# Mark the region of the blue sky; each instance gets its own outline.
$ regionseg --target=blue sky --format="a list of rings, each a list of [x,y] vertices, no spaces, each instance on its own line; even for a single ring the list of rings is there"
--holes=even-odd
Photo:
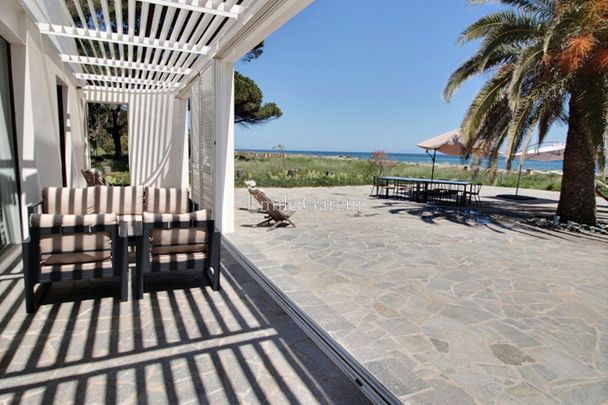
[[[415,143],[459,126],[467,107],[481,83],[481,78],[468,82],[448,104],[442,98],[441,93],[451,72],[476,50],[476,44],[458,45],[457,38],[464,28],[482,16],[497,10],[496,6],[469,5],[466,0],[387,0],[380,2],[357,0],[316,0],[310,6],[266,40],[263,57],[250,63],[237,63],[237,70],[255,80],[263,91],[265,101],[275,101],[285,113],[280,119],[255,128],[236,127],[236,147],[240,149],[269,149],[281,143],[289,150],[367,151],[382,150],[389,152],[420,152]],[[550,140],[565,139],[561,128],[551,133]]]

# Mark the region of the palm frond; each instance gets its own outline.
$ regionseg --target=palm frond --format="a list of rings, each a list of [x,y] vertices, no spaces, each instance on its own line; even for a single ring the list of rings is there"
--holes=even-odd
[[[474,139],[481,124],[485,120],[486,116],[503,96],[511,79],[511,73],[508,69],[498,73],[484,85],[474,99],[465,115],[462,126],[462,134],[468,145]]]
[[[445,100],[449,101],[464,82],[469,79],[480,74],[489,69],[511,63],[517,58],[519,49],[515,47],[507,46],[498,47],[490,57],[477,53],[470,58],[464,63],[451,75],[443,92],[443,96]]]
[[[536,43],[533,45],[523,50],[515,62],[511,81],[509,89],[509,98],[513,104],[522,93],[522,86],[526,79],[530,74],[530,72],[536,72],[538,67],[543,59],[543,48],[542,43]]]
[[[488,168],[496,169],[500,150],[506,137],[512,117],[512,112],[507,99],[504,97],[498,101],[486,115],[484,121],[479,128],[474,141],[467,145],[468,149],[468,153],[482,153],[488,160]]]
[[[533,18],[521,17],[515,22],[508,24],[504,24],[488,33],[484,38],[480,47],[479,53],[487,58],[489,58],[497,48],[504,46],[520,47],[524,49],[532,44],[536,42],[541,42],[544,38],[544,32],[538,22]]]
[[[462,44],[476,40],[484,37],[494,30],[499,29],[506,25],[514,25],[518,19],[519,15],[510,10],[509,10],[491,14],[480,19],[465,29],[459,37],[459,43]]]
[[[540,93],[540,89],[532,94],[523,99],[517,110],[514,111],[513,118],[510,123],[508,134],[508,141],[506,153],[508,164],[510,164],[514,155],[524,139],[530,136],[535,127],[538,122],[538,117],[535,113],[537,98]]]
[[[559,121],[566,122],[567,120],[565,110],[566,93],[564,83],[551,83],[551,86],[543,91],[543,96],[538,108],[538,144],[543,143],[550,129],[554,123]]]

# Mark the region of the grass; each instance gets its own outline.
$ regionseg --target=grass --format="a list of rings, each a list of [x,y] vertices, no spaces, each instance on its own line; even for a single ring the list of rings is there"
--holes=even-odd
[[[236,166],[237,176],[234,183],[238,187],[244,187],[244,180],[253,179],[260,187],[309,187],[363,185],[371,185],[377,171],[368,161],[304,156],[289,156],[282,158],[275,157],[269,158],[246,160],[237,153]],[[509,173],[502,171],[493,177],[483,169],[474,169],[458,166],[436,165],[435,170],[435,179],[463,180],[501,187],[515,187],[517,183],[517,171]],[[93,160],[93,166],[101,170],[106,166],[110,166],[112,171],[103,177],[110,183],[118,186],[129,185],[130,181],[127,161],[116,162],[108,155]],[[561,186],[561,175],[547,173],[530,173],[522,172],[520,188],[560,191]],[[431,174],[431,166],[399,162],[393,166],[384,170],[382,174],[409,177],[429,178]],[[598,185],[598,190],[608,199],[608,187]]]
[[[115,160],[113,154],[104,154],[106,155],[91,156],[92,166],[97,169],[103,172],[104,167],[110,167],[110,172],[104,175],[105,180],[111,184],[117,186],[126,186],[130,185],[130,178],[128,164],[128,156],[125,154],[121,160]]]
[[[241,155],[237,155],[236,166],[236,173],[237,177],[235,183],[237,187],[244,187],[243,180],[254,179],[258,185],[264,187],[307,187],[326,186],[371,185],[377,171],[368,161],[319,157],[299,156],[289,156],[282,158],[275,157],[250,160],[244,159]],[[435,179],[464,180],[490,185],[506,187],[515,187],[517,182],[517,172],[509,173],[502,171],[495,176],[489,175],[486,170],[466,168],[462,166],[456,166],[436,165],[435,170]],[[546,173],[536,173],[532,174],[524,172],[521,177],[520,188],[526,188],[559,191],[561,186],[561,175]],[[431,174],[431,166],[399,162],[386,169],[381,174],[399,176],[428,178]]]
[[[599,181],[595,184],[597,184],[597,191],[598,191],[600,195],[602,195],[604,199],[608,200],[608,185],[600,181]]]

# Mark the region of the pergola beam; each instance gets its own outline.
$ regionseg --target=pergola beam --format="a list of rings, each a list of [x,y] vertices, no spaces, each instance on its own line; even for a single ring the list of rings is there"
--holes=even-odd
[[[196,12],[216,15],[236,19],[238,18],[238,6],[234,6],[229,10],[223,10],[223,3],[217,8],[213,8],[206,5],[199,5],[204,2],[197,0],[139,0],[140,2],[153,4],[170,7],[183,9]],[[210,1],[205,3],[211,3]]]
[[[171,66],[157,65],[153,65],[135,62],[131,62],[122,60],[98,58],[72,55],[61,54],[60,56],[63,62],[70,64],[84,64],[125,69],[147,71],[151,71],[163,73],[167,73],[181,75],[187,75],[191,73],[191,69]]]
[[[124,88],[119,88],[102,86],[90,85],[83,86],[83,90],[92,92],[113,93],[121,93],[144,94],[158,94],[159,92],[166,93],[174,92],[176,88],[172,87],[168,88],[153,89],[145,88],[147,89]]]
[[[76,78],[82,80],[96,81],[103,82],[111,82],[131,84],[148,85],[152,86],[171,87],[175,87],[179,85],[177,82],[149,80],[134,78],[99,75],[78,73],[75,73]]]
[[[208,53],[208,46],[191,45],[187,43],[182,43],[170,41],[159,41],[151,38],[135,36],[131,38],[127,35],[121,35],[104,31],[91,30],[54,24],[38,23],[39,30],[42,34],[56,36],[95,40],[97,41],[144,47],[195,54],[204,55]]]

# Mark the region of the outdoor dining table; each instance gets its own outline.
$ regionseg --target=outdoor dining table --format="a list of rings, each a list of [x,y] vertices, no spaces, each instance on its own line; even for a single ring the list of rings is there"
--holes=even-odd
[[[414,188],[410,194],[412,200],[419,201],[426,201],[431,191],[437,190],[444,186],[446,187],[456,195],[456,203],[465,206],[467,201],[466,197],[468,189],[472,188],[472,183],[467,181],[446,180],[390,176],[381,176],[376,178],[376,184],[383,181],[387,185],[391,185],[395,188],[412,185]],[[377,187],[376,192],[376,196],[381,198],[381,188]],[[385,186],[385,197],[388,197],[389,188]]]

